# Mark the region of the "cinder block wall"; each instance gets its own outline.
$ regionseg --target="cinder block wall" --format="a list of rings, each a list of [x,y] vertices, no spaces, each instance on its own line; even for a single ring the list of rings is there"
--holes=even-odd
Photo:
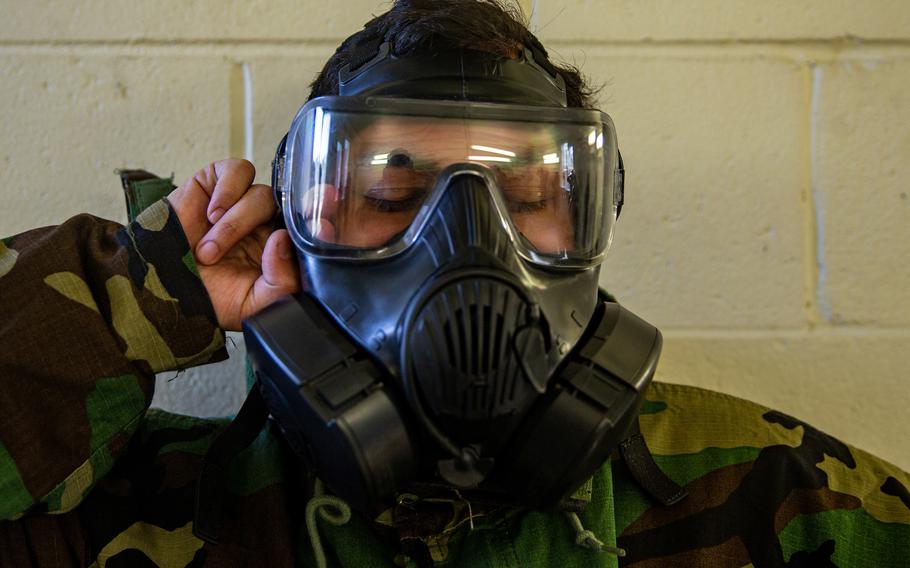
[[[910,469],[910,59],[910,3],[902,1],[774,0],[758,3],[745,0],[525,0],[520,3],[554,57],[578,64],[602,89],[601,105],[616,121],[627,169],[627,201],[601,281],[628,306],[663,329],[666,341],[658,379],[721,390],[770,405]],[[142,167],[183,180],[211,160],[234,155],[252,159],[266,183],[273,149],[307,93],[309,82],[340,41],[385,7],[375,0],[238,2],[120,1],[59,2],[2,0],[0,12],[0,235],[61,221],[81,211],[123,221],[123,205],[113,169],[123,166]],[[156,405],[202,415],[234,412],[245,394],[238,337],[231,362],[160,377]]]

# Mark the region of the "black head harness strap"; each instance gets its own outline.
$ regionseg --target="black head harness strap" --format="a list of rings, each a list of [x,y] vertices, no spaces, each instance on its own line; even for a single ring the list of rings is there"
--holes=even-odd
[[[432,53],[416,53],[399,58],[392,53],[390,42],[385,42],[378,45],[374,42],[358,48],[351,62],[339,71],[339,96],[365,95],[446,100],[463,100],[556,107],[567,107],[566,85],[562,76],[552,71],[544,54],[524,48],[515,59],[504,58],[488,53],[467,49],[457,49]],[[366,59],[368,53],[376,54],[371,58]]]

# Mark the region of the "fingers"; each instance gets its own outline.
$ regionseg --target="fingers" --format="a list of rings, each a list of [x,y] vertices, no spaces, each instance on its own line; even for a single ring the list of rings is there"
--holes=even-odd
[[[282,229],[274,232],[269,236],[262,254],[262,274],[255,282],[251,291],[249,304],[245,310],[247,316],[260,310],[285,295],[296,293],[300,288],[299,274],[292,244],[287,230]]]
[[[166,198],[177,215],[191,248],[195,247],[199,240],[203,236],[210,226],[206,216],[206,212],[209,201],[209,196],[199,182],[199,172],[188,180],[181,186],[170,193]]]
[[[229,159],[212,163],[201,169],[192,177],[168,196],[168,200],[176,212],[191,247],[195,248],[197,244],[210,228],[224,213],[240,200],[254,179],[255,169],[249,161],[237,159]]]
[[[252,163],[246,160],[234,159],[228,159],[213,163],[213,167],[216,180],[211,193],[211,199],[208,206],[206,217],[213,225],[236,203],[243,197],[255,178],[255,168]]]
[[[216,262],[239,241],[258,227],[268,222],[274,216],[275,208],[270,186],[258,184],[250,187],[236,203],[220,216],[219,220],[212,226],[200,240],[196,248],[196,257],[201,263],[211,264]]]

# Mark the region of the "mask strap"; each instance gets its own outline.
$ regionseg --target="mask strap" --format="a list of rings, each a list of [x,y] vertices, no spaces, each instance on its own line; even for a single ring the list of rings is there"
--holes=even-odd
[[[349,62],[339,71],[339,83],[346,83],[379,62],[389,57],[391,50],[389,42],[383,42],[379,37],[371,40],[364,42],[356,46]]]
[[[272,191],[276,206],[275,216],[272,223],[279,227],[283,227],[283,196],[285,192],[284,183],[284,173],[287,141],[289,133],[286,133],[277,147],[275,156],[271,164],[272,170],[271,175]]]
[[[356,47],[349,62],[338,71],[338,96],[393,96],[409,98],[456,99],[560,107],[567,107],[566,81],[547,60],[545,52],[524,48],[514,60],[467,48],[449,48],[437,51],[419,51],[402,56],[393,55],[390,42],[370,41]]]
[[[615,178],[614,195],[614,202],[616,205],[616,218],[619,218],[624,202],[624,193],[625,173],[623,161],[621,153],[617,146],[617,153],[618,163],[614,174]]]
[[[226,478],[230,463],[234,457],[250,445],[260,433],[268,418],[269,412],[262,397],[259,385],[255,384],[250,391],[236,418],[221,431],[205,454],[201,473],[197,482],[193,529],[193,535],[211,544],[218,544],[221,529],[224,506],[227,495]]]
[[[670,506],[680,501],[688,495],[686,489],[676,483],[665,474],[656,463],[640,430],[640,424],[637,417],[631,428],[632,434],[619,444],[619,450],[633,477],[644,490],[664,506]]]

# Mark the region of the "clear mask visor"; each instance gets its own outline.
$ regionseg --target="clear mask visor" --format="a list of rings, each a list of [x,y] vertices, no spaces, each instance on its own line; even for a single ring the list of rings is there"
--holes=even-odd
[[[401,99],[364,105],[364,109],[336,108],[317,99],[302,108],[288,136],[283,196],[286,220],[296,244],[311,255],[352,259],[377,259],[398,253],[412,245],[445,188],[445,176],[458,164],[482,165],[502,218],[520,254],[532,262],[556,266],[588,266],[600,261],[608,248],[616,215],[615,194],[616,138],[609,117],[596,111],[573,109],[547,109],[475,103],[408,101],[407,114],[393,112],[403,108]]]

